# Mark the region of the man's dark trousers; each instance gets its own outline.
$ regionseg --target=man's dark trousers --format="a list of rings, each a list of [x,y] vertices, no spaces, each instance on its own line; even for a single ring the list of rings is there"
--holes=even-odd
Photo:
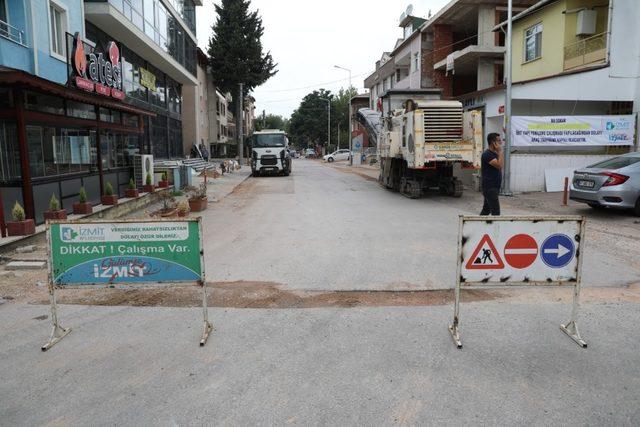
[[[488,189],[483,189],[484,203],[480,216],[490,215],[499,216],[500,214],[499,191],[501,190],[498,188],[486,188]]]

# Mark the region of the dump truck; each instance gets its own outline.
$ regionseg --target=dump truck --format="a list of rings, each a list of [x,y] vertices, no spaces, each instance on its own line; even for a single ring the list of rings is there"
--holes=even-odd
[[[411,198],[419,198],[427,191],[436,189],[443,195],[459,197],[463,194],[463,182],[453,172],[465,169],[479,169],[483,145],[482,115],[479,111],[464,112],[462,103],[454,100],[442,100],[440,90],[427,90],[418,91],[400,90],[389,90],[381,98],[377,106],[381,112],[379,125],[372,120],[371,109],[360,110],[356,118],[363,123],[370,134],[370,139],[376,140],[380,171],[379,180],[382,185]]]

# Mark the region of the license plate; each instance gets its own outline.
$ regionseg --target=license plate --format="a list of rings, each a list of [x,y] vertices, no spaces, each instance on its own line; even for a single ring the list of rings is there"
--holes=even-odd
[[[578,180],[577,183],[578,186],[583,187],[589,188],[593,188],[595,184],[594,181],[584,180]]]

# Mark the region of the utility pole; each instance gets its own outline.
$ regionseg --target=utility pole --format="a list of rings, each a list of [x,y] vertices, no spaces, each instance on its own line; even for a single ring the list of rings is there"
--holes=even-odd
[[[337,146],[336,151],[340,149],[340,122],[338,122],[337,125]]]
[[[505,111],[505,139],[506,141],[504,149],[504,179],[502,191],[502,195],[512,195],[511,189],[510,178],[511,172],[510,168],[512,139],[512,55],[512,15],[513,11],[512,4],[513,0],[508,0],[507,32],[506,39],[506,88]]]
[[[236,122],[236,126],[237,146],[239,162],[242,167],[244,164],[243,123],[244,98],[243,93],[243,83],[239,83],[239,87],[238,98],[236,108],[237,113]]]
[[[266,127],[266,113],[264,109],[262,113],[263,121],[263,129],[267,128]]]

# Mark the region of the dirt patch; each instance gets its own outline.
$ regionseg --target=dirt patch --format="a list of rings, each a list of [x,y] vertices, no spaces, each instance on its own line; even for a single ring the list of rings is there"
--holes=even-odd
[[[378,178],[372,175],[377,173],[377,171],[372,171],[368,174],[369,173],[356,169],[358,168],[347,168],[339,166],[330,165],[333,169],[339,171],[343,173],[356,175],[361,177],[369,181],[374,182],[378,182]]]
[[[453,290],[389,291],[292,291],[283,289],[281,284],[266,282],[219,282],[207,284],[209,307],[278,309],[301,308],[338,307],[346,308],[355,307],[428,306],[447,305],[453,303]],[[201,305],[202,291],[196,287],[181,287],[177,288],[147,289],[69,289],[57,294],[59,303],[106,306],[149,306],[172,307],[197,307]],[[462,296],[462,301],[467,302],[494,300],[504,297],[503,292],[491,290],[466,290]],[[42,304],[48,303],[47,298],[38,298],[36,302]]]

